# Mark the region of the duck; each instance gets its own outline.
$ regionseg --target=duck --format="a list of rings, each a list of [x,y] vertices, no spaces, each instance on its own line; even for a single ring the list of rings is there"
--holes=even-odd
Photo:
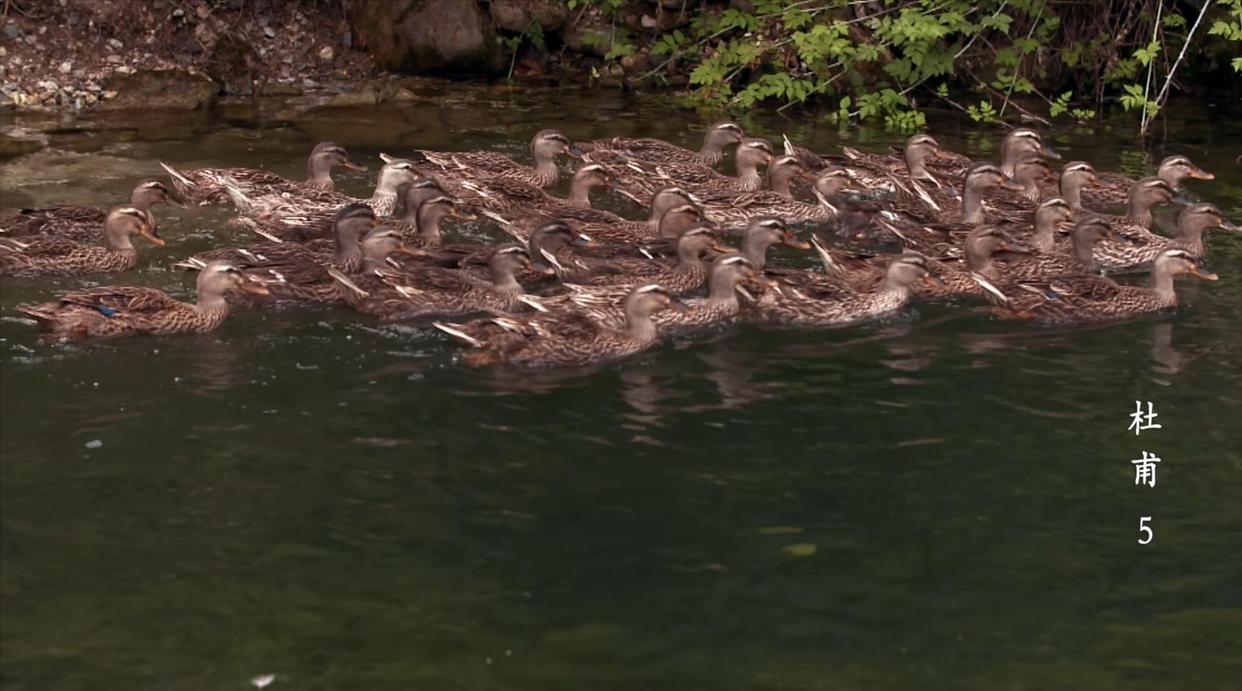
[[[703,255],[708,252],[727,253],[735,251],[720,244],[711,227],[697,226],[683,231],[677,239],[675,264],[645,258],[615,257],[605,260],[612,270],[587,277],[579,282],[582,287],[605,288],[604,292],[614,294],[625,291],[640,283],[658,283],[667,291],[675,295],[689,292],[703,285],[706,275],[706,268],[703,262]]]
[[[208,168],[180,171],[163,162],[159,164],[169,176],[176,190],[183,200],[190,204],[199,205],[222,203],[229,201],[229,196],[225,189],[226,184],[231,185],[252,196],[285,195],[296,197],[315,192],[329,192],[335,189],[331,174],[334,168],[340,167],[355,171],[365,171],[366,167],[355,163],[345,149],[336,143],[324,141],[317,144],[308,157],[308,179],[303,182],[292,181],[267,171],[247,168]]]
[[[423,179],[411,161],[381,154],[384,164],[380,170],[374,191],[370,199],[357,199],[337,192],[320,190],[301,195],[271,194],[251,195],[227,180],[220,184],[238,211],[265,229],[277,240],[283,233],[283,229],[292,227],[301,228],[297,234],[302,237],[323,237],[329,234],[338,210],[345,206],[362,203],[370,207],[378,218],[391,216],[396,208],[399,192]]]
[[[758,278],[759,270],[744,257],[733,252],[715,257],[707,270],[707,296],[682,299],[685,310],[661,311],[652,317],[663,336],[677,335],[733,321],[739,314],[741,307],[740,296],[753,303],[756,298],[741,283]],[[621,303],[614,294],[601,294],[597,292],[584,291],[571,294],[568,301],[573,308],[585,310],[593,319],[607,323],[619,323],[623,316]],[[545,301],[544,306],[555,310],[555,303]]]
[[[662,162],[637,161],[608,151],[598,151],[587,154],[585,160],[602,165],[608,169],[616,187],[641,204],[646,203],[658,189],[669,186],[683,187],[693,194],[743,192],[760,190],[765,182],[758,170],[759,166],[769,165],[774,156],[771,145],[765,140],[757,138],[744,138],[738,145],[735,159],[737,177],[721,174],[710,167]]]
[[[887,266],[884,279],[874,290],[863,292],[856,291],[844,282],[818,281],[797,287],[779,287],[766,291],[752,311],[752,318],[762,322],[805,327],[839,326],[875,318],[902,309],[910,299],[913,286],[920,282],[935,284],[941,280],[930,273],[926,258],[919,254],[907,253],[896,257]]]
[[[356,203],[341,207],[333,222],[333,239],[330,244],[325,239],[303,244],[288,242],[270,242],[243,248],[233,248],[209,251],[194,256],[178,265],[188,268],[202,267],[213,261],[226,261],[267,282],[269,291],[254,300],[267,304],[283,305],[301,303],[323,304],[339,302],[340,296],[329,268],[346,275],[358,274],[364,263],[360,240],[377,226],[376,213],[366,204]]]
[[[425,169],[430,178],[438,174],[452,178],[496,182],[502,180],[511,180],[543,189],[555,186],[559,180],[560,172],[555,158],[562,153],[580,159],[581,153],[565,135],[554,129],[544,129],[535,134],[531,142],[531,153],[534,164],[533,168],[516,162],[501,153],[486,151],[456,152],[440,152],[429,150],[416,150],[410,157]]]
[[[1095,250],[1101,266],[1113,271],[1130,270],[1150,265],[1163,252],[1170,249],[1182,249],[1196,259],[1202,259],[1206,253],[1206,246],[1202,235],[1207,231],[1221,229],[1238,233],[1242,228],[1226,219],[1215,205],[1208,203],[1197,203],[1183,208],[1179,214],[1174,238],[1153,235],[1151,240],[1142,245],[1115,243],[1104,243]]]
[[[489,274],[488,279],[481,279],[464,270],[433,267],[420,267],[412,271],[398,270],[377,266],[352,277],[330,268],[334,279],[344,288],[342,292],[345,301],[356,309],[387,321],[450,317],[478,312],[508,312],[518,310],[524,305],[534,305],[538,309],[546,309],[528,294],[515,277],[515,271],[530,267],[530,259],[525,248],[519,245],[505,245],[494,250],[488,262]],[[381,228],[364,239],[364,250],[369,257],[382,256],[405,250],[397,233]]]
[[[474,366],[485,366],[503,363],[532,367],[571,367],[598,364],[628,358],[651,348],[659,342],[658,329],[652,315],[666,309],[688,309],[659,284],[645,284],[632,289],[624,300],[622,323],[602,323],[581,310],[542,314],[524,319],[501,317],[462,324],[435,322],[434,327],[477,350],[463,357],[464,363]]]
[[[1050,197],[1045,199],[1036,207],[1033,217],[1032,233],[1028,242],[1029,246],[1038,253],[1045,254],[1054,252],[1057,248],[1057,235],[1060,230],[1073,222],[1074,212],[1073,207],[1061,197]]]
[[[86,206],[60,206],[35,209],[23,209],[19,213],[0,217],[0,238],[24,238],[39,236],[89,244],[98,238],[99,228],[106,220],[109,210]],[[161,181],[148,179],[140,182],[132,188],[128,207],[146,211],[150,217],[149,222],[153,228],[157,224],[150,210],[156,204],[184,205],[173,197],[165,185]]]
[[[1130,191],[1137,180],[1118,173],[1105,172],[1100,173],[1093,186],[1086,188],[1083,192],[1087,205],[1094,210],[1108,210],[1128,204]],[[1214,180],[1215,176],[1199,167],[1184,155],[1172,155],[1163,159],[1159,165],[1155,176],[1165,181],[1180,194],[1182,190],[1182,185],[1187,179]]]
[[[1066,276],[1099,275],[1104,267],[1099,259],[1102,244],[1117,237],[1112,227],[1104,218],[1083,218],[1074,223],[1067,248],[1064,243],[1056,243],[1051,251],[1038,251],[1032,256],[1022,257],[1005,263],[1003,272],[996,271],[990,266],[985,269],[977,269],[978,273],[991,280],[1002,279],[1009,281],[1027,281]]]
[[[894,152],[886,154],[866,153],[850,147],[843,147],[843,155],[819,155],[797,146],[785,137],[785,154],[795,156],[809,171],[818,171],[828,168],[840,168],[846,170],[861,187],[872,190],[893,190],[901,186],[900,178],[928,182],[937,187],[953,180],[953,176],[947,176],[943,180],[927,171],[927,164],[933,159],[957,160],[957,155],[944,151],[933,137],[922,132],[908,137],[902,148]]]
[[[1179,304],[1174,283],[1177,276],[1188,275],[1208,281],[1217,281],[1216,275],[1203,269],[1196,258],[1183,249],[1168,249],[1161,252],[1153,264],[1151,283],[1147,286],[1122,285],[1106,277],[1085,275],[1055,279],[1036,286],[1027,284],[1024,290],[1010,292],[1004,305],[985,308],[986,313],[1006,319],[1021,319],[1052,323],[1067,323],[1123,319],[1172,308]]]
[[[1133,242],[1146,244],[1157,241],[1159,237],[1149,231],[1155,221],[1151,210],[1158,205],[1172,204],[1178,192],[1165,181],[1157,177],[1149,177],[1138,180],[1131,186],[1126,216],[1104,214],[1085,208],[1082,202],[1082,196],[1086,187],[1098,178],[1096,171],[1086,162],[1076,161],[1068,164],[1063,168],[1059,181],[1061,197],[1081,216],[1097,217],[1108,221],[1120,235]]]
[[[103,224],[104,246],[88,245],[71,240],[40,236],[23,239],[0,239],[0,276],[18,276],[71,275],[127,271],[137,266],[138,252],[132,242],[133,236],[140,236],[158,246],[164,245],[147,211],[136,207],[122,206],[110,210]]]
[[[743,232],[741,254],[755,267],[762,270],[766,265],[766,255],[769,248],[778,244],[801,250],[811,250],[811,244],[798,238],[782,219],[770,215],[753,218]]]
[[[760,190],[752,192],[712,193],[696,193],[693,198],[702,209],[705,217],[727,229],[746,226],[755,216],[774,216],[792,224],[809,222],[837,220],[841,214],[840,205],[849,204],[849,200],[837,196],[852,186],[852,180],[847,171],[841,168],[825,168],[815,176],[812,186],[815,203],[809,203],[794,199],[774,190]]]
[[[446,174],[436,174],[433,179],[445,190],[475,207],[491,213],[487,214],[502,223],[505,219],[499,215],[538,210],[555,210],[574,209],[584,216],[595,218],[617,218],[614,213],[593,209],[590,194],[593,189],[607,186],[611,178],[606,168],[598,164],[585,163],[577,168],[571,178],[569,195],[564,198],[550,194],[542,188],[522,181],[509,178],[474,179],[454,178]]]
[[[911,250],[924,251],[929,247],[945,242],[955,232],[966,231],[986,221],[997,222],[1020,220],[1024,214],[1020,209],[1000,206],[984,206],[984,192],[997,187],[1020,192],[1022,187],[1010,181],[996,164],[980,163],[970,169],[963,181],[960,205],[953,203],[938,203],[928,198],[922,200],[905,196],[896,197],[875,219],[878,224],[896,237],[902,246]]]
[[[724,147],[740,144],[746,136],[742,128],[733,122],[721,121],[709,126],[704,136],[702,147],[696,152],[656,138],[635,138],[615,137],[596,140],[580,145],[587,153],[609,151],[622,156],[641,161],[695,166],[714,167],[723,160]]]
[[[981,296],[986,289],[1000,294],[986,279],[997,279],[999,275],[994,259],[1002,254],[1011,259],[1031,253],[1029,249],[1016,243],[1004,228],[992,225],[978,226],[965,236],[959,246],[934,258],[921,254],[929,271],[938,279],[914,285],[912,289],[920,298],[935,299]],[[842,284],[857,292],[872,292],[884,282],[890,266],[880,257],[850,254],[828,248],[814,235],[812,243],[820,257],[824,270],[822,274],[807,272],[792,272],[781,276],[781,288],[789,286],[806,291],[806,285],[827,283],[827,292],[838,290]]]
[[[567,224],[575,234],[586,236],[597,244],[608,248],[614,253],[617,248],[632,250],[623,253],[637,256],[639,246],[650,246],[677,239],[686,228],[700,226],[717,227],[705,215],[701,208],[679,193],[659,194],[652,198],[652,216],[659,218],[653,227],[650,220],[634,221],[621,218],[609,219],[604,217],[594,218],[566,210],[533,213],[516,217],[514,221],[501,227],[516,239],[527,240],[532,232],[554,221]]]
[[[266,293],[266,286],[250,277],[238,267],[224,261],[215,261],[202,266],[196,281],[197,300],[194,304],[178,301],[160,290],[144,287],[106,286],[65,293],[54,301],[41,304],[18,306],[18,311],[32,318],[54,338],[74,339],[145,335],[164,335],[208,332],[220,326],[229,314],[229,306],[225,296],[231,293],[262,295]]]

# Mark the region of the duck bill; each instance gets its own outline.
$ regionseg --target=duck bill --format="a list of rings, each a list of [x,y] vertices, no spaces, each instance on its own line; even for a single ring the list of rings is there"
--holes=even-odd
[[[675,311],[683,313],[690,311],[691,307],[683,301],[673,298],[668,304],[669,308]]]
[[[945,281],[939,277],[928,273],[923,279],[924,284],[929,287],[945,287],[946,285]]]
[[[1200,267],[1192,268],[1189,273],[1196,277],[1206,281],[1217,281],[1219,277],[1217,274],[1205,270]]]
[[[1238,232],[1242,231],[1242,227],[1226,219],[1222,219],[1220,223],[1220,228],[1227,231]]]
[[[255,280],[248,280],[240,284],[240,287],[243,292],[254,295],[266,296],[271,293],[266,285]]]
[[[950,160],[956,158],[953,154],[942,149],[937,148],[934,154],[934,157],[939,159],[946,160]]]
[[[812,249],[811,243],[797,239],[797,238],[791,235],[787,235],[783,240],[781,244],[801,250],[808,250]]]
[[[1190,169],[1188,177],[1201,180],[1214,180],[1215,176],[1214,174],[1197,167]]]
[[[361,172],[367,171],[367,167],[359,164],[351,160],[345,160],[341,162],[342,167],[352,171]]]
[[[145,238],[153,244],[159,246],[163,246],[166,244],[164,240],[158,236],[157,230],[154,226],[144,225],[139,230],[140,235]]]
[[[577,246],[588,247],[595,247],[596,245],[595,241],[590,237],[588,235],[579,233],[575,235],[574,239],[572,243]]]
[[[454,208],[450,215],[457,219],[467,221],[477,220],[479,215],[464,209]]]
[[[1025,187],[1019,184],[1009,180],[1005,180],[1000,183],[999,186],[1005,189],[1018,192],[1025,192]]]
[[[716,242],[715,242],[710,245],[711,249],[722,254],[740,253],[739,249]]]
[[[429,256],[429,253],[422,249],[416,248],[412,248],[403,244],[398,247],[397,251],[398,253],[416,257],[425,257]]]
[[[1047,158],[1055,160],[1061,160],[1062,156],[1052,148],[1046,144],[1041,144],[1041,155]]]
[[[162,196],[162,201],[167,204],[180,208],[189,208],[187,204],[179,199],[175,198],[170,195],[166,194]]]
[[[584,158],[585,152],[582,148],[577,145],[574,145],[566,148],[565,153],[572,158],[580,160]]]

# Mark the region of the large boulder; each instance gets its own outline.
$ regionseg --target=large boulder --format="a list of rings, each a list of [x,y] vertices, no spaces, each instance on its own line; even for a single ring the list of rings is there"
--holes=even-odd
[[[434,73],[447,71],[489,74],[499,72],[508,64],[496,39],[495,29],[490,17],[475,0],[355,0],[351,7],[351,21],[354,34],[361,46],[369,50],[378,68],[420,73]]]
[[[140,69],[135,71],[116,71],[104,84],[104,91],[116,92],[117,98],[102,102],[100,108],[112,110],[133,109],[176,109],[189,110],[210,108],[214,104],[220,86],[206,75],[179,69]]]
[[[523,33],[533,25],[539,25],[543,31],[553,31],[564,26],[570,16],[568,5],[564,0],[491,0],[489,10],[495,25],[502,30],[517,33]]]

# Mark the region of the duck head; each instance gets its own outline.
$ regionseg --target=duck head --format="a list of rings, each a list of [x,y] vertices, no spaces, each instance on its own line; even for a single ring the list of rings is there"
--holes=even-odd
[[[106,217],[104,226],[106,243],[112,250],[132,249],[131,237],[140,236],[155,245],[162,246],[166,243],[159,237],[154,219],[147,210],[132,206],[122,206],[112,209]]]

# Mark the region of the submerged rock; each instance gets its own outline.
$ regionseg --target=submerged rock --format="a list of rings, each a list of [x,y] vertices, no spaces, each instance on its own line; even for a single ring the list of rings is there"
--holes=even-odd
[[[556,30],[565,25],[571,15],[568,6],[563,0],[491,0],[489,10],[495,25],[502,30],[517,33],[523,33],[534,24],[538,24],[544,31]]]
[[[377,66],[382,69],[427,73],[449,71],[483,73],[499,73],[507,64],[496,40],[495,28],[491,19],[478,3],[458,0],[406,0],[400,3],[389,0],[357,0],[351,7],[351,20],[356,37],[371,53]]]
[[[112,109],[162,108],[191,110],[211,107],[219,90],[217,83],[203,75],[176,69],[137,70],[131,74],[115,74],[105,82],[105,100],[109,93],[117,93],[116,97],[108,101],[104,107]]]
[[[47,136],[37,132],[33,132],[20,127],[11,127],[0,131],[0,157],[10,157],[35,152],[47,147],[49,143]]]

